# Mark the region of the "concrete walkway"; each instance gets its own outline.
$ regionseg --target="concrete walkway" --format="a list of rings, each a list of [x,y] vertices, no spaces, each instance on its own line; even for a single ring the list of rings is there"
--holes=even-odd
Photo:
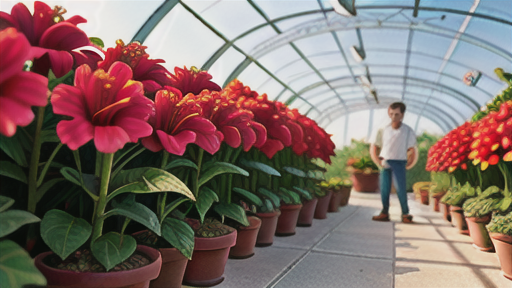
[[[328,213],[328,219],[314,220],[312,227],[305,228],[297,227],[297,235],[286,237],[275,237],[273,246],[255,249],[255,255],[249,259],[239,260],[229,259],[225,271],[225,281],[215,287],[224,288],[254,288],[273,287],[286,288],[315,287],[386,288],[391,287],[404,288],[427,287],[439,288],[444,287],[450,288],[459,287],[512,288],[512,282],[500,275],[500,267],[496,254],[477,251],[472,245],[471,237],[458,234],[456,229],[443,219],[441,213],[433,211],[432,207],[422,205],[413,199],[414,195],[410,194],[409,206],[414,218],[415,224],[401,224],[399,203],[396,195],[392,195],[391,204],[391,222],[376,222],[371,220],[371,216],[377,214],[381,208],[380,195],[376,193],[359,193],[353,191],[348,206],[341,207],[337,213]]]

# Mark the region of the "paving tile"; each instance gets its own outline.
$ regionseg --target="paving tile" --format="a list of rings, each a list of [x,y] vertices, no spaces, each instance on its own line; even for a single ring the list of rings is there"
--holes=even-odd
[[[366,288],[370,287],[389,288],[393,287],[393,273],[391,260],[370,259],[311,252],[300,262],[273,287],[280,288],[288,288],[292,287],[297,288],[306,288],[317,287],[326,288],[335,287]]]

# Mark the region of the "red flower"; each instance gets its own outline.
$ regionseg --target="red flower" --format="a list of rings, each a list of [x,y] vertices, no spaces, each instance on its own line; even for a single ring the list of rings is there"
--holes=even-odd
[[[54,113],[71,117],[74,119],[60,121],[57,126],[57,133],[62,143],[67,144],[71,150],[75,150],[93,138],[97,150],[104,153],[112,153],[120,149],[128,142],[137,142],[139,138],[151,135],[152,128],[147,121],[154,108],[151,100],[144,97],[142,83],[132,80],[132,71],[129,66],[121,62],[115,62],[106,73],[102,68],[93,72],[88,65],[83,65],[77,68],[75,75],[75,86],[60,84],[53,90],[51,101],[53,105]]]
[[[8,28],[0,32],[0,116],[0,133],[9,137],[15,135],[17,126],[25,126],[31,123],[34,117],[31,106],[44,106],[48,103],[47,91],[48,79],[40,75],[30,72],[23,71],[25,61],[29,60],[32,56],[31,47],[24,35],[18,32],[13,28]]]
[[[474,124],[467,122],[462,125],[452,130],[429,149],[426,167],[426,171],[443,171],[447,170],[451,173],[460,167],[466,171],[468,165],[464,165],[468,162],[469,147],[472,140],[471,136],[474,130]]]
[[[24,34],[27,38],[32,46],[37,47],[38,54],[33,66],[33,71],[46,76],[51,68],[56,77],[62,77],[72,69],[73,65],[76,67],[82,64],[88,64],[95,68],[96,62],[102,58],[95,53],[74,51],[73,50],[85,46],[89,46],[94,47],[84,32],[75,26],[78,24],[87,22],[84,18],[77,16],[72,17],[65,21],[62,16],[66,11],[57,5],[54,10],[42,2],[36,1],[34,4],[34,15],[31,15],[29,11],[25,5],[21,3],[16,4],[12,9],[10,15],[4,12],[0,12],[0,30],[9,27],[13,27]]]
[[[148,149],[154,152],[158,152],[164,149],[170,153],[177,155],[183,155],[186,149],[186,145],[190,143],[195,143],[209,153],[213,154],[220,148],[220,144],[222,140],[222,135],[210,121],[202,116],[202,112],[201,108],[197,103],[196,96],[189,94],[183,98],[180,91],[172,87],[165,87],[165,89],[157,91],[155,98],[155,103],[156,113],[148,120],[154,129],[153,134],[149,137],[142,139],[142,144]]]
[[[154,93],[162,88],[171,84],[171,80],[169,71],[159,63],[165,63],[165,61],[160,59],[148,59],[149,55],[145,51],[146,47],[137,42],[133,42],[128,45],[125,45],[122,40],[116,40],[116,48],[108,48],[105,56],[105,60],[98,63],[98,67],[107,71],[113,63],[117,61],[121,61],[129,65],[133,71],[133,79],[143,83],[145,92],[150,98],[154,98]]]
[[[221,87],[215,83],[211,81],[213,77],[205,71],[202,71],[193,66],[189,70],[185,67],[182,69],[176,66],[174,70],[174,75],[170,74],[171,80],[171,86],[176,88],[181,91],[182,95],[186,95],[190,93],[197,95],[202,91],[206,89],[210,91],[220,91]]]

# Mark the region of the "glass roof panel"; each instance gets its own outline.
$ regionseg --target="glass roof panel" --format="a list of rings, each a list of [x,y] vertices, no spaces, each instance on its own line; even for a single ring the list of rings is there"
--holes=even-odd
[[[419,67],[434,71],[438,71],[442,64],[444,55],[436,55],[435,58],[422,54],[413,53],[410,55],[409,64],[410,66]]]
[[[261,94],[263,94],[256,90],[255,89],[255,87],[257,87],[261,85],[266,81],[268,80],[269,76],[269,75],[255,64],[251,63],[237,78],[246,86],[248,86],[252,89]]]
[[[416,52],[421,52],[426,53],[432,55],[437,55],[443,58],[450,45],[455,34],[454,32],[449,39],[449,37],[441,37],[435,34],[419,31],[415,31],[412,44],[411,51]]]
[[[303,54],[308,55],[317,53],[328,52],[332,51],[336,46],[335,40],[330,33],[326,33],[317,35],[311,37],[303,38],[293,42],[299,49]],[[318,45],[318,43],[322,43],[322,45]]]
[[[325,53],[315,54],[306,55],[311,63],[319,70],[326,67],[334,67],[345,68],[346,64],[346,63],[342,57],[339,50],[329,52]],[[331,49],[336,47],[330,47]]]
[[[511,52],[512,50],[512,31],[510,26],[490,21],[489,20],[475,17],[472,17],[465,32],[467,34],[483,40],[506,51]],[[512,1],[507,1],[507,4],[504,3],[504,9],[507,9],[506,6],[510,6],[507,8],[512,11]],[[508,19],[512,21],[512,17]]]
[[[497,1],[481,1],[475,12],[493,16],[502,19],[510,21],[512,18],[512,2],[505,0],[499,0]]]
[[[350,72],[347,67],[341,66],[334,66],[336,67],[325,68],[320,70],[325,79],[329,80],[334,79],[341,77],[352,77],[350,76]]]
[[[420,3],[420,7],[446,8],[464,11],[469,11],[469,10],[473,4],[474,0],[421,0]]]
[[[259,86],[257,87],[250,87],[255,91],[256,91],[261,94],[266,93],[267,93],[267,96],[273,98],[271,99],[275,99],[277,96],[284,88],[282,85],[272,78],[270,77],[264,82]]]
[[[229,48],[222,56],[221,58],[214,63],[208,71],[213,77],[213,81],[221,86],[225,82],[231,73],[238,65],[241,62],[245,59],[245,56],[233,48]]]
[[[285,0],[276,1],[262,0],[255,0],[254,2],[261,8],[265,11],[266,15],[271,19],[282,17],[287,15],[292,14],[298,13],[311,10],[318,10],[320,5],[315,1],[307,1]]]
[[[265,39],[278,35],[272,27],[268,26],[265,26],[259,29],[258,29],[242,38],[235,41],[235,44],[247,53],[254,47],[260,43]]]
[[[315,13],[314,14],[310,14],[299,16],[292,17],[275,22],[276,26],[282,31],[286,31],[298,25],[321,18],[323,18],[323,14]],[[306,1],[299,1],[301,2],[305,2]],[[268,1],[271,2],[273,1]],[[312,2],[314,1],[309,1]]]
[[[408,38],[409,32],[408,30],[388,29],[361,29],[362,39],[364,44],[364,48],[373,49],[377,48],[380,49],[397,49],[401,50],[406,51],[407,47]],[[367,57],[370,56],[368,52]]]
[[[266,54],[260,58],[256,60],[267,67],[267,69],[274,73],[282,67],[284,63],[289,63],[301,58],[299,56],[291,46],[287,45],[275,49],[271,52]],[[301,70],[296,72],[303,72]],[[299,63],[296,65],[300,65]]]

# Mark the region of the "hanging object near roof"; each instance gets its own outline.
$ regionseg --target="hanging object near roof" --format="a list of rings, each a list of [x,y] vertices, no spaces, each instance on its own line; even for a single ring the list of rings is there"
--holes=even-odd
[[[479,71],[474,70],[466,73],[463,78],[463,82],[467,85],[472,87],[476,85],[481,76],[481,72]]]
[[[341,15],[348,17],[355,16],[357,15],[355,7],[355,0],[331,0],[330,2],[335,11],[336,12]]]

